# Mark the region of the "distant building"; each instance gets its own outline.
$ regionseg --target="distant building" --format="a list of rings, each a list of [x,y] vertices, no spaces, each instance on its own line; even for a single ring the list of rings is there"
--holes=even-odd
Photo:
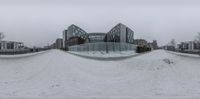
[[[47,46],[51,49],[56,49],[56,43],[55,42],[49,46]]]
[[[171,45],[165,45],[167,46],[163,46],[163,49],[171,51],[175,51],[175,46]]]
[[[146,40],[142,39],[135,39],[134,42],[135,46],[136,45],[144,47],[142,46],[148,46],[148,42]]]
[[[56,41],[55,45],[57,49],[59,49],[63,48],[63,39],[59,38],[56,40]]]
[[[200,42],[198,41],[194,41],[194,45],[192,46],[195,48],[192,48],[196,51],[200,51]]]
[[[154,42],[150,42],[147,44],[150,49],[151,47],[151,50],[154,50],[159,48],[157,44],[157,41],[155,40],[152,41]]]
[[[154,49],[158,49],[158,45],[156,40],[153,40],[152,45],[153,50]]]
[[[24,44],[21,42],[7,41],[1,41],[0,44],[0,50],[2,51],[6,51],[17,50],[24,49]]]
[[[67,36],[67,30],[64,30],[63,33],[63,48],[66,48]]]
[[[152,51],[154,49],[153,44],[154,43],[150,42],[147,44],[149,48],[151,48]]]

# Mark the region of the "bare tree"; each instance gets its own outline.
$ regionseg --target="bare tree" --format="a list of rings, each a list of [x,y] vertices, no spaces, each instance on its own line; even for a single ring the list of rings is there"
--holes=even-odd
[[[176,47],[176,44],[175,39],[172,39],[170,42],[171,45],[175,47]]]
[[[200,54],[200,32],[196,32],[198,33],[196,37],[196,39],[199,49],[199,56]]]
[[[200,41],[200,32],[196,32],[198,33],[196,37],[196,39],[199,43]]]
[[[0,41],[2,41],[5,37],[4,33],[0,32]]]

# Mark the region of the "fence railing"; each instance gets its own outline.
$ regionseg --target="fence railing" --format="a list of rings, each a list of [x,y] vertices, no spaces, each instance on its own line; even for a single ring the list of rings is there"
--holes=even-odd
[[[1,50],[0,51],[0,55],[9,55],[22,54],[31,53],[43,51],[48,50],[50,49],[41,48],[39,49],[9,49],[3,50],[5,49]]]
[[[111,42],[99,42],[95,43],[88,43],[77,45],[71,46],[69,47],[69,51],[83,52],[88,51],[103,51],[108,52],[123,51],[129,51],[133,50],[135,51],[137,47],[136,45],[127,43]]]

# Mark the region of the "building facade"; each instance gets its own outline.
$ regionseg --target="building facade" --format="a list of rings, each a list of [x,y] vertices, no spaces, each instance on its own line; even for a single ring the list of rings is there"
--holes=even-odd
[[[2,51],[15,50],[19,50],[24,48],[24,44],[21,42],[7,41],[1,41],[0,44],[0,50]]]
[[[84,30],[77,26],[73,24],[72,25],[68,27],[67,34],[67,40],[71,38],[72,37],[79,37],[86,40],[88,39],[88,35],[87,32],[84,31]]]
[[[106,41],[109,42],[116,42],[129,43],[133,43],[134,37],[134,33],[131,29],[124,25],[120,23],[118,24],[109,31],[106,36]]]
[[[152,45],[152,49],[158,49],[158,45],[156,40],[153,40]]]
[[[63,33],[63,46],[62,44],[63,48],[66,48],[67,34],[67,30],[64,30]]]
[[[131,29],[124,25],[120,23],[114,27],[107,33],[97,33],[99,32],[93,33],[88,33],[79,27],[73,24],[70,26],[69,26],[67,30],[64,30],[63,35],[63,46],[66,50],[69,46],[82,44],[86,43],[90,43],[105,42],[112,42],[125,43],[129,43],[133,44],[134,38],[134,33]]]
[[[68,40],[67,41],[67,46],[70,46],[84,44],[85,43],[85,39],[84,39],[80,37],[72,37]]]
[[[163,49],[171,51],[175,51],[175,46],[171,45],[165,45],[167,46],[163,46]]]
[[[56,40],[56,41],[55,45],[57,49],[59,49],[63,48],[63,39],[59,38]]]
[[[89,33],[88,36],[89,34],[88,39],[89,37],[89,42],[92,43],[100,42],[104,42],[106,35],[106,33]]]
[[[77,26],[73,24],[70,26],[69,26],[67,30],[64,30],[63,35],[63,47],[66,48],[70,45],[71,45],[71,44],[72,42],[70,41],[78,41],[76,40],[72,40],[75,38],[80,38],[84,40],[84,42],[87,42],[88,40],[88,36],[87,32],[84,31],[84,30]],[[76,44],[80,44],[79,43],[73,42],[72,46],[73,45]]]
[[[134,42],[134,44],[139,46],[142,47],[146,46],[147,47],[148,46],[148,42],[146,40],[142,39],[135,39]]]
[[[178,45],[178,50],[181,51],[192,52],[196,52],[200,51],[200,42],[196,41],[185,41],[187,42],[182,42],[179,44]]]

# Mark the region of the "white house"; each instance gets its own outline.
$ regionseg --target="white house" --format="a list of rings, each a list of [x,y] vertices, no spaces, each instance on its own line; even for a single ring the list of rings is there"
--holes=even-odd
[[[24,44],[22,42],[8,41],[0,41],[0,50],[2,51],[15,50],[19,50],[24,48]]]
[[[180,42],[182,43],[178,45],[178,49],[182,50],[183,51],[193,52],[197,52],[200,51],[200,42],[196,41],[188,41],[184,42]]]

